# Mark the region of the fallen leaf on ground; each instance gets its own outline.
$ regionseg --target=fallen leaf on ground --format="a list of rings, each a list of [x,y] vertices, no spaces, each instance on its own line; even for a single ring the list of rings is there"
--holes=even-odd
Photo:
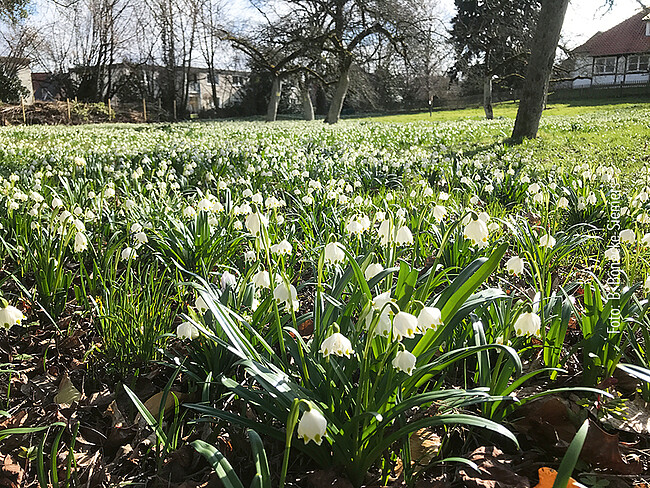
[[[602,422],[616,429],[639,434],[650,435],[650,405],[643,400],[639,395],[634,400],[626,401],[622,414],[625,418],[621,419],[611,416],[608,417]]]
[[[546,467],[542,467],[544,468],[539,468],[539,483],[533,488],[552,488],[558,473],[553,469]],[[588,488],[582,484],[577,482],[572,478],[570,478],[568,484],[565,486],[568,488]]]
[[[54,402],[60,406],[65,405],[69,406],[69,405],[80,400],[82,396],[81,392],[76,388],[66,373],[64,373],[60,382],[58,392],[54,398]]]
[[[463,467],[459,469],[458,473],[466,488],[530,488],[530,483],[528,478],[517,474],[510,466],[511,459],[496,447],[480,447],[469,456],[469,460],[477,464],[479,468],[478,472],[468,467]]]
[[[175,407],[176,401],[180,404],[187,398],[187,394],[186,394],[171,390],[167,395],[164,406],[164,416],[168,415]],[[160,414],[161,402],[165,392],[158,392],[147,400],[144,405],[154,418],[158,419]],[[140,424],[143,420],[139,414],[135,420]]]
[[[0,466],[0,486],[8,488],[21,488],[24,475],[24,472],[20,465],[14,461],[10,455],[5,455],[3,462]]]

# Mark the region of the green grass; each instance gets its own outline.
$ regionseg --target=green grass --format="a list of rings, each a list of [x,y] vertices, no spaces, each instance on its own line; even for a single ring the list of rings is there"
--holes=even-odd
[[[650,109],[650,101],[639,99],[625,99],[621,100],[607,99],[605,100],[581,100],[551,103],[544,112],[543,117],[551,115],[556,116],[571,116],[582,115],[600,112],[609,112],[632,109]],[[383,115],[361,118],[367,120],[387,122],[405,122],[428,121],[441,122],[463,120],[480,120],[485,118],[484,111],[481,106],[462,109],[435,109],[431,115],[427,112],[393,115]],[[495,118],[501,117],[515,119],[519,103],[513,102],[502,102],[494,105],[494,114]]]

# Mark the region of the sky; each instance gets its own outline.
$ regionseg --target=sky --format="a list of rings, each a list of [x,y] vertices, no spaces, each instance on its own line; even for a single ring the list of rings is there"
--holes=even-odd
[[[639,8],[639,3],[635,0],[615,0],[614,7],[608,11],[603,6],[606,0],[571,0],[566,15],[562,33],[563,40],[569,48],[574,48],[582,44],[597,32],[607,30],[635,14]],[[454,10],[454,0],[440,0],[443,8],[449,17],[453,16]],[[650,0],[644,3],[650,5]]]

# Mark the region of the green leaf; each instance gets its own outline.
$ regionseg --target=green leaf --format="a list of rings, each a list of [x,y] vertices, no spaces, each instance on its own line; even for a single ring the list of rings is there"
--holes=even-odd
[[[214,469],[225,488],[244,488],[243,485],[230,464],[220,451],[213,446],[201,440],[194,440],[191,444],[194,449],[206,458],[208,462]]]
[[[568,484],[585,442],[589,427],[589,419],[586,419],[571,442],[564,457],[563,458],[559,467],[558,472],[553,485],[553,488],[566,488]]]

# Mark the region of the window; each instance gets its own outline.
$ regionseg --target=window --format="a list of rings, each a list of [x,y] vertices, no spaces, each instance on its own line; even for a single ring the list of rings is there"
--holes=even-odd
[[[601,74],[611,74],[615,73],[616,69],[616,57],[604,57],[600,58],[596,58],[594,64],[594,74],[598,75]]]
[[[627,64],[627,72],[647,72],[650,62],[650,55],[633,55],[628,57]]]

